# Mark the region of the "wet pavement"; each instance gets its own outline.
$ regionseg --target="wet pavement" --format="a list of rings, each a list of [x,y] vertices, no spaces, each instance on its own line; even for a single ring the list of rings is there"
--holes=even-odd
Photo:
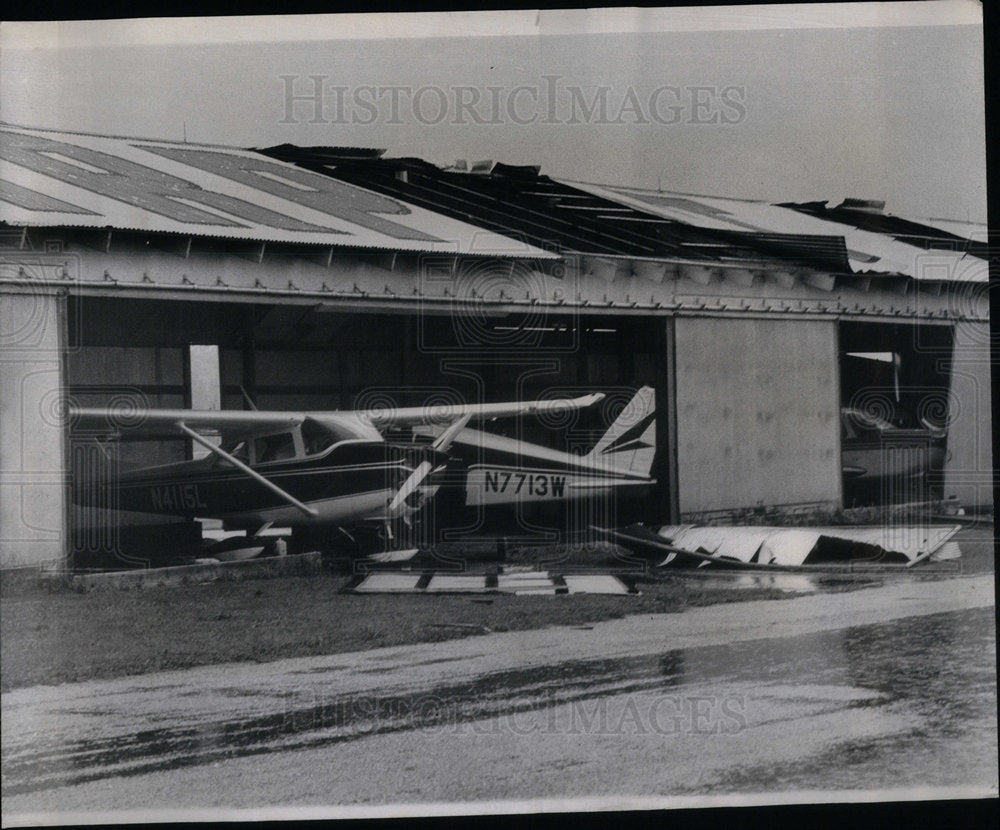
[[[790,599],[727,604],[580,626],[474,637],[461,640],[256,665],[238,664],[14,691],[3,695],[3,820],[36,812],[176,807],[250,807],[268,805],[363,805],[517,799],[661,797],[817,790],[878,791],[932,787],[968,794],[997,793],[996,660],[992,575],[944,578],[897,577],[851,591],[788,584]]]

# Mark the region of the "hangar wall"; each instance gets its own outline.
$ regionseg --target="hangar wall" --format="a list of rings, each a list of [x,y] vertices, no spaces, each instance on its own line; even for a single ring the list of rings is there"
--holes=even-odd
[[[837,507],[841,498],[836,323],[831,321],[695,318],[680,317],[676,322],[676,398],[679,507],[682,518],[691,518],[693,514],[755,507],[819,502]]]
[[[6,288],[0,296],[0,424],[4,425],[0,433],[0,563],[1,567],[60,565],[64,562],[66,492],[65,488],[64,433],[60,412],[64,401],[61,353],[65,340],[65,297],[56,291],[34,286],[29,292]]]
[[[945,465],[945,497],[956,496],[963,507],[988,510],[993,508],[993,482],[991,380],[991,336],[989,324],[963,321],[956,326],[952,361],[948,448],[949,453]]]
[[[184,366],[184,350],[178,347],[120,346],[93,346],[85,344],[71,350],[67,357],[67,383],[74,405],[85,407],[116,407],[126,415],[130,410],[147,407],[180,409],[189,405]],[[166,441],[119,442],[112,448],[122,469],[150,464],[184,460],[185,441]]]

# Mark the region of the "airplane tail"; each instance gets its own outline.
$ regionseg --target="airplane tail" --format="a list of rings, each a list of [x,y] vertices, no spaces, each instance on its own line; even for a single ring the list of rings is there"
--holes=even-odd
[[[652,466],[656,448],[655,392],[651,387],[645,386],[638,390],[631,400],[624,408],[611,426],[586,457],[592,464],[611,467],[616,470],[648,477]]]

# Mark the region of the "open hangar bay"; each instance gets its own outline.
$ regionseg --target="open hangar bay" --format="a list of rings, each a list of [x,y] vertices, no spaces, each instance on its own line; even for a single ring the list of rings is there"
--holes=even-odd
[[[973,225],[890,216],[870,201],[778,205],[557,181],[531,169],[489,162],[442,169],[416,159],[385,159],[379,151],[285,146],[259,150],[39,131],[6,125],[2,145],[3,203],[0,392],[3,420],[0,484],[3,566],[61,567],[110,551],[127,563],[155,537],[166,545],[188,544],[199,526],[71,504],[69,481],[92,470],[182,460],[195,450],[187,440],[153,440],[98,446],[65,417],[67,404],[110,407],[124,420],[135,407],[206,407],[305,410],[524,400],[550,395],[606,392],[604,404],[569,418],[529,419],[511,428],[538,443],[584,452],[638,387],[651,385],[656,395],[656,486],[628,510],[651,521],[674,523],[733,517],[753,511],[831,510],[856,504],[951,498],[972,511],[992,506],[989,333],[985,246]],[[906,446],[880,446],[883,457],[924,451],[920,441],[944,443],[943,463],[927,475],[856,494],[846,473],[851,409],[909,432]],[[523,534],[567,530],[566,517],[543,517]],[[462,525],[472,539],[480,526]]]

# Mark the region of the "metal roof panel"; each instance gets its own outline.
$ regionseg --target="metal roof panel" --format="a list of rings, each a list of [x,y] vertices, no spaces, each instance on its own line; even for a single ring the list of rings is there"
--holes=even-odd
[[[2,125],[0,129],[0,219],[9,224],[34,227],[108,228],[226,238],[404,251],[556,259],[557,254],[348,182],[343,182],[252,151],[206,145],[64,133]]]

